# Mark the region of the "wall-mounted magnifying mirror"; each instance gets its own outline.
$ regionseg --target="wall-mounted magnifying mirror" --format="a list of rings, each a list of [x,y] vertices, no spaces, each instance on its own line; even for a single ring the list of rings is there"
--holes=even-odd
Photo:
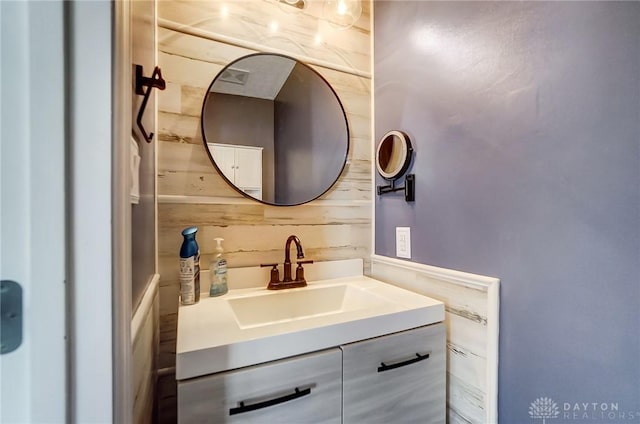
[[[401,187],[395,187],[395,182],[402,177],[409,167],[412,157],[413,149],[408,135],[401,131],[393,130],[386,133],[381,139],[377,147],[375,160],[378,173],[385,179],[389,181],[389,185],[385,186],[377,186],[377,195],[404,190],[406,201],[415,201],[415,174],[408,174],[405,179],[405,185]]]
[[[378,145],[376,152],[376,167],[380,175],[387,180],[394,180],[400,177],[407,169],[410,163],[413,150],[409,137],[404,132],[393,130],[385,134]]]
[[[213,80],[203,103],[201,123],[204,142],[212,162],[228,183],[245,195],[270,205],[297,205],[314,200],[329,190],[340,176],[345,165],[349,146],[349,134],[345,112],[334,90],[323,77],[307,65],[282,55],[258,53],[243,57],[226,66]]]

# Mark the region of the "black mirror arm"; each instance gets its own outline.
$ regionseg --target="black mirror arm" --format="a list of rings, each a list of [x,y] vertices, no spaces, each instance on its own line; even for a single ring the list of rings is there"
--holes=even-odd
[[[377,186],[377,194],[380,195],[399,191],[404,190],[405,194],[405,201],[410,202],[415,201],[415,174],[408,174],[405,178],[405,185],[401,187],[395,187],[395,180],[392,180],[389,185],[385,186]]]

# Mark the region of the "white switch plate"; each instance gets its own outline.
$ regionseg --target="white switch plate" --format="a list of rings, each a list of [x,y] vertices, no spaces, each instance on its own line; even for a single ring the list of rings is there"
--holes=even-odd
[[[396,257],[411,259],[411,246],[410,227],[396,227]]]

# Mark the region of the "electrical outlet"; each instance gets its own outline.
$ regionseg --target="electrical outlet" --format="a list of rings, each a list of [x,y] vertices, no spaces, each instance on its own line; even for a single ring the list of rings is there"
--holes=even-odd
[[[396,227],[396,257],[411,259],[411,246],[410,227]]]

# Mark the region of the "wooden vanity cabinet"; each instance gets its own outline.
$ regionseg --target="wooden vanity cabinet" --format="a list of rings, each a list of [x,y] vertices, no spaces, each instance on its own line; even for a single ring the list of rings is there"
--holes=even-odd
[[[403,423],[433,424],[445,422],[446,394],[445,326],[442,322],[428,326],[357,342],[318,352],[178,382],[178,420],[179,424],[194,423],[289,423],[293,424],[314,423],[374,424]]]
[[[446,337],[444,323],[428,326],[341,346],[343,353],[343,424],[365,423],[369,424],[408,423],[445,423],[446,405]]]
[[[293,424],[314,423],[338,424],[342,422],[341,406],[342,402],[342,354],[339,348],[332,349],[226,372],[220,373],[179,382],[178,411],[179,423],[289,423]]]

